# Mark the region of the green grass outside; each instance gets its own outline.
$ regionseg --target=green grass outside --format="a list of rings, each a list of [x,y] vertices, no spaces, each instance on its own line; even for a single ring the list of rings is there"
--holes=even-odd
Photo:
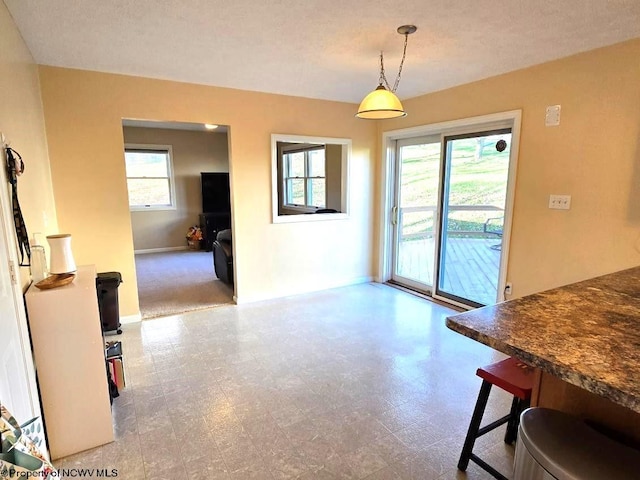
[[[509,160],[510,135],[497,135],[484,138],[484,142],[481,146],[476,138],[454,140],[452,148],[451,175],[449,198],[450,206],[488,205],[503,208],[506,196],[506,183]],[[434,207],[437,203],[440,157],[440,143],[406,147],[402,149],[401,181],[401,207]],[[483,232],[483,227],[487,218],[502,217],[502,211],[452,211],[449,216],[447,229],[452,236],[478,236],[462,232]],[[413,234],[423,236],[433,232],[433,212],[411,212],[403,215],[403,235]],[[507,150],[498,153],[495,146],[500,138],[507,140]],[[492,229],[496,229],[496,224],[492,222]]]

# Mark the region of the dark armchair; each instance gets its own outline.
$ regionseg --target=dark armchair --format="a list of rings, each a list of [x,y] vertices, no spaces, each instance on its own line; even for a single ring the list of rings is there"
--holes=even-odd
[[[223,282],[231,285],[234,283],[233,268],[232,235],[230,228],[219,232],[218,233],[212,247],[213,254],[214,268],[217,277]]]

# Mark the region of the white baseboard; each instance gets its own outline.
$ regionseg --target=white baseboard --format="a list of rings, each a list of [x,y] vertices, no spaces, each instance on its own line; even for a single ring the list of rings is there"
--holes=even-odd
[[[133,315],[121,316],[120,319],[120,323],[123,324],[129,324],[141,322],[142,318],[140,313],[138,313]]]
[[[373,282],[375,281],[375,277],[371,276],[362,276],[360,277],[356,277],[342,284],[339,284],[334,287],[330,287],[330,288],[334,288],[353,285],[364,283],[368,283]]]
[[[187,250],[189,246],[182,246],[178,247],[167,247],[147,249],[134,250],[134,254],[144,254],[157,253],[174,251]]]
[[[375,280],[373,276],[361,276],[336,282],[329,285],[319,285],[321,286],[303,288],[285,293],[272,295],[259,295],[248,297],[238,297],[234,295],[233,299],[237,305],[252,303],[260,301],[269,300],[293,296],[303,294],[318,292],[335,288],[339,288],[364,283],[369,283]]]

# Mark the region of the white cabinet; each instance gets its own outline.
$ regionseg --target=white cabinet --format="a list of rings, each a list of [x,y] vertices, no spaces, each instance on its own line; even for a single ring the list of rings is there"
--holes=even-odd
[[[104,345],[100,323],[95,282],[96,276],[95,266],[79,266],[74,282],[65,286],[47,290],[40,290],[33,285],[27,291],[25,295],[38,382],[41,396],[44,420],[52,460],[111,442],[114,438],[104,352]]]

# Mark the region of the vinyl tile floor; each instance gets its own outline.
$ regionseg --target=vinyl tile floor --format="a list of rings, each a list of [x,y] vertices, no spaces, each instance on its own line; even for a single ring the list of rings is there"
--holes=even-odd
[[[476,368],[504,358],[502,354],[445,328],[445,319],[453,310],[382,284],[365,284],[239,306],[225,306],[125,325],[122,339],[127,385],[112,405],[115,442],[53,462],[58,468],[117,469],[117,479],[235,479],[279,480],[284,479],[362,479],[371,480],[488,479],[493,478],[472,463],[464,474],[455,468],[481,382],[475,374]],[[509,477],[512,471],[513,447],[503,444],[504,426],[478,439],[475,451]],[[507,413],[510,405],[510,395],[494,387],[490,397],[484,424]]]

